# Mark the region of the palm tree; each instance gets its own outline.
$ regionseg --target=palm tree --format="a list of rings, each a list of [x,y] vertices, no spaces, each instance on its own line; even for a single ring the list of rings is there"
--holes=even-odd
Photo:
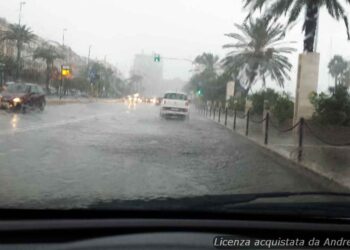
[[[16,77],[15,75],[16,80],[19,78],[21,65],[21,54],[23,47],[23,45],[30,42],[34,40],[35,36],[30,29],[30,28],[25,25],[15,24],[9,24],[9,29],[5,31],[1,35],[0,39],[3,41],[4,40],[14,41],[16,44],[17,51],[16,62]]]
[[[218,65],[219,57],[210,53],[203,53],[202,55],[198,55],[195,59],[193,64],[197,64],[197,71],[201,71],[204,72],[204,71],[216,74],[216,70]]]
[[[342,83],[345,77],[346,72],[348,68],[348,63],[343,57],[339,55],[335,55],[330,61],[328,65],[329,72],[331,76],[335,79],[335,88],[337,87],[338,83]]]
[[[1,54],[0,55],[0,64],[3,64],[3,70],[2,68],[3,73],[3,77],[4,77],[3,81],[6,81],[10,75],[12,78],[14,74],[14,70],[16,67],[16,63],[12,57]]]
[[[238,76],[237,77],[246,88],[245,95],[247,95],[250,89],[258,80],[262,80],[264,88],[266,84],[266,78],[270,77],[273,80],[277,82],[279,86],[284,87],[285,79],[290,79],[289,74],[292,66],[287,57],[287,55],[296,50],[294,48],[282,46],[288,43],[283,41],[285,34],[283,26],[277,23],[270,23],[267,19],[263,18],[254,19],[250,18],[242,25],[235,24],[235,27],[241,32],[225,34],[227,36],[234,39],[234,43],[224,45],[223,48],[230,48],[234,49],[223,59],[223,65],[226,71],[231,72],[237,72]]]
[[[221,86],[218,81],[217,67],[218,68],[219,57],[210,53],[203,53],[195,58],[193,62],[195,64],[196,68],[191,78],[184,88],[184,90],[188,92],[192,91],[197,93],[197,95],[203,97],[204,100],[213,100],[217,95],[218,89],[221,90]]]
[[[49,85],[51,77],[51,72],[53,71],[54,61],[58,59],[64,59],[64,55],[57,50],[54,46],[50,45],[43,45],[45,46],[38,47],[34,52],[33,58],[36,59],[40,58],[41,59],[45,60],[46,64],[46,90],[49,94]]]
[[[244,0],[244,7],[250,10],[249,18],[256,10],[260,10],[265,6],[265,16],[268,18],[274,18],[276,19],[282,16],[287,16],[287,25],[293,24],[304,11],[306,14],[303,26],[304,36],[304,52],[314,52],[316,32],[318,24],[318,20],[321,8],[326,6],[329,15],[337,20],[342,19],[345,23],[348,39],[350,39],[348,20],[344,6],[346,4],[350,4],[349,0],[276,0]],[[341,2],[345,3],[341,4]]]

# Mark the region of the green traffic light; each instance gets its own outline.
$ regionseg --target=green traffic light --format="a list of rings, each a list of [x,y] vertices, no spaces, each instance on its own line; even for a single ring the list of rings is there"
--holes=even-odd
[[[154,62],[160,62],[160,55],[154,55]]]

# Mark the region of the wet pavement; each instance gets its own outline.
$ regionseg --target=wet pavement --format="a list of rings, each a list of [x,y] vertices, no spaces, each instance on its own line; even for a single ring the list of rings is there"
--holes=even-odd
[[[159,119],[159,107],[148,104],[139,104],[135,106],[112,102],[108,103],[97,102],[85,104],[71,104],[55,106],[48,106],[44,112],[31,112],[27,114],[16,114],[0,111],[0,207],[39,208],[57,208],[84,207],[101,202],[107,202],[118,199],[145,199],[204,195],[291,191],[340,191],[338,186],[322,178],[290,165],[286,161],[273,157],[245,138],[226,129],[222,126],[199,115],[193,111],[189,121]]]

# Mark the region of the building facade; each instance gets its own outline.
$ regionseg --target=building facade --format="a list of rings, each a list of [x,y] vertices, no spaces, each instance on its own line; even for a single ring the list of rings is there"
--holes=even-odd
[[[46,62],[42,59],[38,59],[34,60],[33,57],[34,52],[38,47],[43,46],[53,46],[65,56],[65,59],[58,59],[54,61],[54,67],[59,70],[63,64],[70,65],[73,71],[74,75],[79,75],[82,69],[87,63],[86,58],[80,56],[76,53],[68,46],[63,46],[55,41],[48,41],[40,37],[36,36],[34,40],[27,44],[24,44],[23,48],[21,52],[22,70],[22,75],[31,75],[39,74],[38,78],[32,78],[37,80],[41,84],[45,79]],[[7,57],[13,58],[13,60],[16,60],[17,52],[16,44],[12,41],[5,40],[0,42],[0,55]],[[0,17],[0,33],[8,30],[9,23],[4,19]],[[8,76],[7,79],[8,81],[12,80],[13,76]]]

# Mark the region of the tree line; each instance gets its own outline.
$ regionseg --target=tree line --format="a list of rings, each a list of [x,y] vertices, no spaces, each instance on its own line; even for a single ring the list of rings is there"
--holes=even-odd
[[[44,83],[47,93],[58,92],[61,82],[61,77],[60,68],[55,66],[55,61],[62,60],[66,58],[64,51],[65,47],[59,47],[45,42],[36,48],[31,56],[32,61],[40,60],[45,62],[46,66],[45,72],[41,72],[39,69],[31,68],[25,68],[22,52],[26,44],[36,41],[37,37],[28,26],[17,24],[8,24],[8,30],[0,32],[0,42],[6,41],[14,44],[16,51],[15,57],[5,55],[0,52],[0,62],[3,66],[3,72],[6,80],[11,79],[15,81],[19,80],[40,83]],[[64,80],[63,89],[63,93],[66,94],[79,91],[91,95],[99,97],[120,97],[132,91],[129,85],[134,81],[127,81],[122,78],[120,74],[110,67],[100,62],[91,60],[88,64],[81,66],[77,69],[73,69],[73,76]]]
[[[222,102],[226,104],[225,95],[227,82],[235,81],[235,94],[240,95],[234,97],[231,104],[242,107],[247,99],[254,99],[257,95],[264,96],[272,90],[266,90],[266,82],[273,82],[283,88],[290,79],[290,74],[292,66],[288,56],[297,50],[293,46],[294,42],[286,40],[286,34],[292,25],[305,13],[302,29],[304,34],[303,49],[305,53],[315,52],[316,34],[319,24],[318,19],[321,10],[325,8],[330,16],[336,20],[343,20],[347,38],[350,39],[346,7],[349,7],[350,1],[332,0],[317,1],[313,0],[268,0],[243,0],[244,8],[248,13],[243,23],[234,25],[236,32],[224,34],[233,41],[222,46],[228,51],[225,57],[220,60],[217,56],[211,53],[204,53],[196,57],[194,61],[196,69],[185,87],[185,91],[194,93],[200,101]],[[349,63],[339,55],[335,55],[328,64],[329,72],[334,79],[334,86],[331,90],[331,99],[341,95],[343,100],[350,82],[350,70]],[[291,113],[291,97],[283,92],[277,100],[282,100],[288,107],[289,117]],[[261,83],[262,89],[255,94],[250,91],[256,83]],[[313,96],[312,102],[315,106],[318,99]],[[335,90],[338,86],[343,86],[336,92]],[[341,91],[342,95],[337,92]],[[283,18],[283,22],[279,20]]]

